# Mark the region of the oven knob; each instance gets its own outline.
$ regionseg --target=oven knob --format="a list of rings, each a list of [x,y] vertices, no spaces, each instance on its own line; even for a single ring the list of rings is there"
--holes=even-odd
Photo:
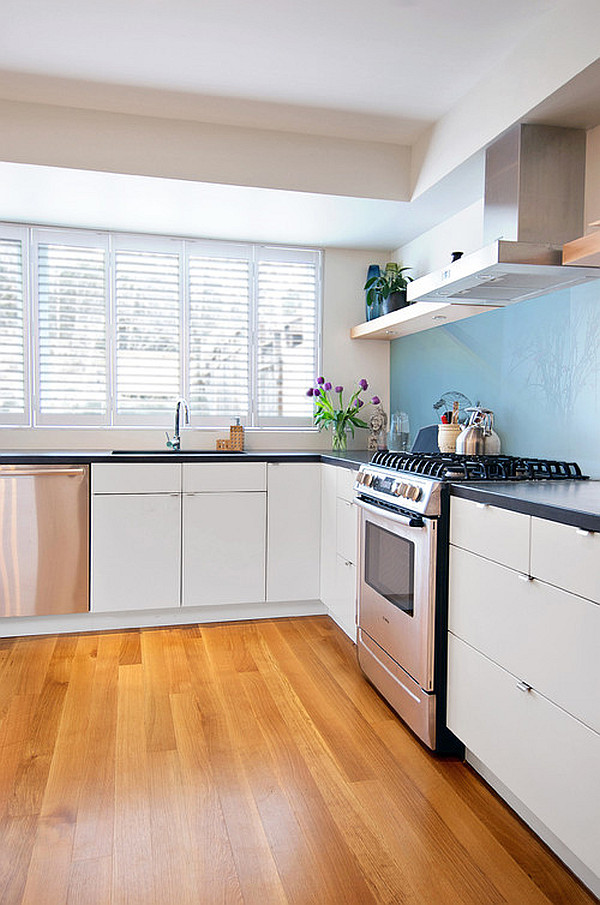
[[[417,503],[422,496],[422,489],[416,486],[411,486],[410,491],[408,495],[411,500]]]
[[[359,473],[357,474],[356,481],[358,484],[362,484],[364,482],[365,478],[365,477],[364,473]]]
[[[367,486],[371,486],[371,485],[373,481],[373,475],[368,473],[367,473],[364,478],[364,482]]]
[[[394,495],[399,496],[401,495],[402,485],[399,483],[395,483],[393,487],[393,491]]]
[[[406,498],[408,493],[409,487],[406,483],[402,483],[399,487],[399,495],[405,498]]]

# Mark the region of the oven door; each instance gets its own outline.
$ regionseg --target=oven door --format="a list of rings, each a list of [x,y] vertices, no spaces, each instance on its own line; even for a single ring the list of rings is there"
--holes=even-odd
[[[358,595],[358,625],[426,691],[433,691],[437,521],[432,519],[419,520],[419,526],[410,526],[410,516],[389,512],[361,500],[355,500],[360,512]]]

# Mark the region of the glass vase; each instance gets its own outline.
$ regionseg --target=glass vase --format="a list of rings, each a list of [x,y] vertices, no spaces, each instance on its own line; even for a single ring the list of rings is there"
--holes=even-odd
[[[334,425],[332,431],[332,451],[337,452],[345,452],[347,449],[347,441],[348,437],[347,430],[345,425]]]

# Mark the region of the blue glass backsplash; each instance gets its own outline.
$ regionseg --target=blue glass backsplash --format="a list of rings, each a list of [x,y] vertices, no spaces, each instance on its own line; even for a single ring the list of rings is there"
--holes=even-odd
[[[600,280],[588,284],[512,305],[458,322],[395,340],[391,347],[391,411],[402,410],[409,412],[412,437],[418,427],[438,422],[439,418],[433,406],[445,392],[457,391],[493,410],[504,453],[577,461],[586,474],[600,478]]]

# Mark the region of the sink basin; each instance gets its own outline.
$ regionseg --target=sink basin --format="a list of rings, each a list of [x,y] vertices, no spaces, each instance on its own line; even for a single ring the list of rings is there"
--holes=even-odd
[[[196,457],[218,456],[225,455],[242,456],[248,454],[244,451],[226,450],[180,450],[176,451],[168,448],[162,449],[130,450],[126,449],[112,450],[110,455],[138,456],[147,456],[158,455],[167,456],[180,455]]]

